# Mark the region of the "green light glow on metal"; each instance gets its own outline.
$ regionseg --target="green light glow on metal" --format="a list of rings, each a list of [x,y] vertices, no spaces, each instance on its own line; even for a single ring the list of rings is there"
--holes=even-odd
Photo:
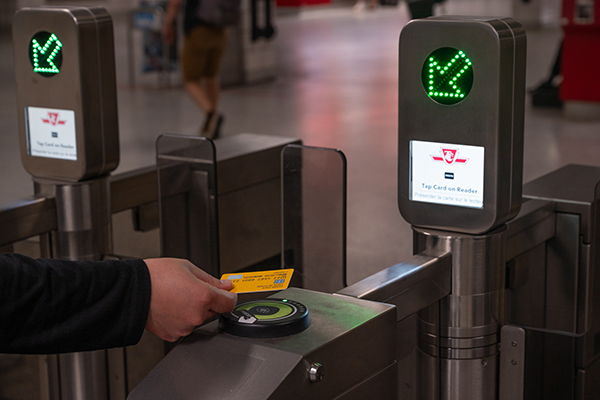
[[[446,105],[453,105],[463,101],[470,92],[473,84],[473,75],[472,62],[462,50],[448,47],[444,47],[436,50],[429,55],[423,65],[422,70],[422,82],[428,96],[438,103]]]
[[[62,62],[62,50],[63,44],[54,33],[44,31],[40,31],[33,36],[29,45],[29,55],[33,70],[35,72],[43,76],[53,76],[59,73]]]

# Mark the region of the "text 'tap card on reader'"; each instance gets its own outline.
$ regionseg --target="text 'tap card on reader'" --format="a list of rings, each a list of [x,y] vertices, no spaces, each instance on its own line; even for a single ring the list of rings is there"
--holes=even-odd
[[[283,269],[279,270],[252,272],[228,273],[222,275],[221,279],[228,279],[232,281],[233,287],[229,292],[243,293],[284,290],[289,286],[293,273],[294,269]]]

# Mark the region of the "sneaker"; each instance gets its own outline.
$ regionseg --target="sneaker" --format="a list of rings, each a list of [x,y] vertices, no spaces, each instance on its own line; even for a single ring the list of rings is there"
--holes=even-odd
[[[216,139],[220,134],[220,129],[224,119],[223,115],[217,112],[212,112],[208,114],[205,122],[199,135],[210,139]]]
[[[215,113],[214,111],[210,111],[212,112],[208,112],[205,116],[205,119],[203,124],[200,130],[200,134],[202,137],[202,132],[203,132],[207,131],[210,123]]]

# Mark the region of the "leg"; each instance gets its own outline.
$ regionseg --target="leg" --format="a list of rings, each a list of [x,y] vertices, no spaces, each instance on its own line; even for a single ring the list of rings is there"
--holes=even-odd
[[[220,126],[223,120],[223,116],[217,112],[217,108],[220,91],[220,85],[218,76],[222,57],[226,43],[226,30],[201,26],[193,29],[186,39],[182,56],[182,62],[185,87],[191,98],[206,114],[204,122],[200,130],[200,135],[211,138],[216,138],[219,134]]]
[[[185,37],[183,50],[181,59],[184,84],[186,90],[194,102],[207,114],[213,112],[216,107],[216,101],[218,94],[214,88],[215,83],[204,77],[208,76],[216,76],[218,73],[218,65],[213,66],[212,55],[212,44],[214,33],[210,28],[200,26],[195,28]]]
[[[213,99],[211,92],[207,88],[203,87],[199,81],[185,81],[185,87],[190,96],[199,107],[207,114],[215,110],[216,103]]]
[[[220,85],[218,77],[204,78],[204,86],[207,97],[210,102],[212,106],[212,111],[217,108],[220,92]]]
[[[201,96],[209,108],[203,108],[206,113],[206,118],[202,128],[201,129],[201,135],[213,139],[217,138],[219,135],[219,131],[224,117],[216,111],[217,107],[220,90],[220,86],[218,77],[202,78],[202,86],[198,85]]]

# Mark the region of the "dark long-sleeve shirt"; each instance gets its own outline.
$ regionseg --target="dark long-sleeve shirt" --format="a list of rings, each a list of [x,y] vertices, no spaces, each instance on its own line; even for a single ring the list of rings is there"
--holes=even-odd
[[[97,262],[87,261],[80,262],[46,259],[34,259],[15,254],[0,254],[0,353],[46,354],[93,350],[131,345],[138,342],[143,332],[149,311],[151,289],[149,272],[143,260],[102,261]]]

